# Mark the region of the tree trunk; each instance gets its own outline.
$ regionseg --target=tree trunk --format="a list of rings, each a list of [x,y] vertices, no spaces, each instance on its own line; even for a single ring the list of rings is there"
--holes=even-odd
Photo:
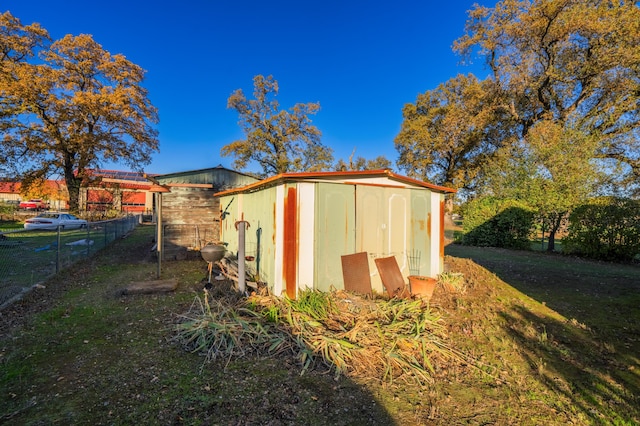
[[[553,252],[555,249],[555,233],[556,233],[555,229],[551,229],[549,234],[549,238],[547,250],[549,252]]]
[[[75,213],[79,213],[79,197],[81,185],[81,179],[77,178],[73,173],[65,173],[65,180],[67,187],[69,195],[69,208],[70,212]]]
[[[555,252],[555,236],[562,223],[562,218],[564,217],[564,213],[557,213],[551,224],[549,231],[549,240],[547,250],[549,252]]]

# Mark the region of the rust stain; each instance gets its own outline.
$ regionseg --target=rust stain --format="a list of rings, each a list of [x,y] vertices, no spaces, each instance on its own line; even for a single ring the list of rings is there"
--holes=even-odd
[[[297,195],[296,188],[290,187],[287,191],[284,201],[284,221],[283,236],[284,240],[283,253],[283,276],[286,288],[287,296],[292,299],[295,299],[296,295],[297,261],[298,246]]]
[[[429,212],[427,216],[427,233],[430,240],[431,238],[431,212]]]
[[[445,220],[445,202],[441,200],[440,205],[440,258],[444,260],[445,252],[444,254],[445,248],[445,240],[444,236],[445,236],[444,232]]]
[[[418,220],[419,228],[419,230],[424,231],[425,229],[425,224],[426,226],[425,220]]]
[[[272,223],[275,224],[273,231],[272,238],[272,243],[275,247],[276,243],[276,229],[277,225],[276,216],[276,203],[273,203],[272,210]]]

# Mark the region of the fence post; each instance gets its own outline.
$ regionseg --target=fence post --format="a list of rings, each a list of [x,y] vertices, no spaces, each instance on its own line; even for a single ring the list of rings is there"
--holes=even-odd
[[[86,255],[87,259],[90,255],[90,245],[91,247],[90,240],[90,230],[89,223],[87,223],[86,230],[87,228],[86,240],[87,246]]]
[[[61,227],[59,224],[57,227],[57,236],[56,263],[56,274],[60,272],[61,268]]]

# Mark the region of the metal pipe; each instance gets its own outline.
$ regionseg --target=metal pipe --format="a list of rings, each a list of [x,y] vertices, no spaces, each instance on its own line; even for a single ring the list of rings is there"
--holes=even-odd
[[[256,231],[256,247],[257,245],[256,252],[256,272],[258,276],[258,281],[259,279],[260,274],[261,252],[261,241],[262,227],[261,229],[260,224],[258,221],[258,228]]]
[[[239,292],[243,293],[246,291],[245,272],[245,226],[246,222],[244,221],[237,222],[238,232],[238,288]]]
[[[163,241],[162,230],[162,193],[157,193],[156,201],[157,203],[157,225],[156,223],[157,231],[156,241],[157,261],[157,278],[160,279],[161,275],[161,266],[163,253],[162,246]]]

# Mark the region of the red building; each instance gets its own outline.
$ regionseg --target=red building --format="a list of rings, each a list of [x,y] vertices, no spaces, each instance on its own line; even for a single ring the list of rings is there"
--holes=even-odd
[[[98,170],[93,175],[93,182],[80,190],[79,205],[80,210],[91,211],[107,211],[112,210],[136,213],[151,211],[153,207],[153,194],[148,191],[151,184],[142,173],[108,170]],[[0,202],[16,204],[25,199],[40,198],[48,202],[51,208],[57,210],[67,210],[69,197],[65,182],[61,180],[47,180],[43,185],[37,188],[32,188],[27,195],[21,191],[22,185],[18,182],[0,182]]]

